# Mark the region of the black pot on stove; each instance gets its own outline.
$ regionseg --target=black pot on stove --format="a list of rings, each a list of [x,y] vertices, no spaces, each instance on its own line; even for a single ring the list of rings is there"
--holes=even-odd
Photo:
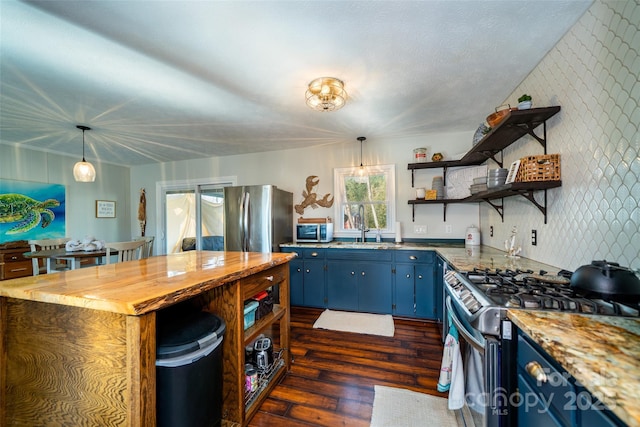
[[[618,263],[603,261],[594,261],[589,265],[585,265],[578,268],[571,276],[571,287],[584,291],[610,297],[620,297],[626,299],[633,299],[640,298],[640,279],[634,271],[625,267],[621,267]]]

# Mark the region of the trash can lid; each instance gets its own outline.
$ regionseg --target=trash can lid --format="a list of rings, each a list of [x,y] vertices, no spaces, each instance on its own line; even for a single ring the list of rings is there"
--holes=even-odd
[[[156,355],[157,359],[173,358],[199,350],[203,341],[206,345],[224,334],[226,327],[223,319],[211,313],[202,311],[175,316],[158,316]]]

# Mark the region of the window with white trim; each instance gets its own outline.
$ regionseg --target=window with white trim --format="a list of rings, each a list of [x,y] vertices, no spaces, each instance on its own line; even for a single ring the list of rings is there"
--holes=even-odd
[[[339,168],[334,168],[334,192],[336,203],[334,203],[335,215],[334,233],[338,236],[355,236],[359,235],[363,220],[365,228],[373,232],[379,230],[383,233],[391,233],[395,231],[395,165],[376,165],[363,167]]]

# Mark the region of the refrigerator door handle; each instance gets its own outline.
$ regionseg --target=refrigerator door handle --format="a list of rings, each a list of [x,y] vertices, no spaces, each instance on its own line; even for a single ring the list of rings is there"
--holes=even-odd
[[[249,219],[250,201],[250,197],[249,192],[245,192],[242,199],[241,214],[242,222],[241,231],[242,251],[246,253],[249,249],[249,243],[250,235],[249,237],[250,228]]]

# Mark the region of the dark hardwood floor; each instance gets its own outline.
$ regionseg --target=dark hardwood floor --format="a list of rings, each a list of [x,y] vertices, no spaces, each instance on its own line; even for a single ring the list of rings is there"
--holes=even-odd
[[[254,427],[277,426],[297,427],[324,426],[369,427],[374,397],[374,385],[399,387],[443,397],[447,395],[436,391],[443,349],[437,323],[394,319],[396,335],[392,338],[315,329],[311,327],[323,310],[293,307],[291,311],[291,352],[294,358],[291,370],[271,393],[249,424]]]

